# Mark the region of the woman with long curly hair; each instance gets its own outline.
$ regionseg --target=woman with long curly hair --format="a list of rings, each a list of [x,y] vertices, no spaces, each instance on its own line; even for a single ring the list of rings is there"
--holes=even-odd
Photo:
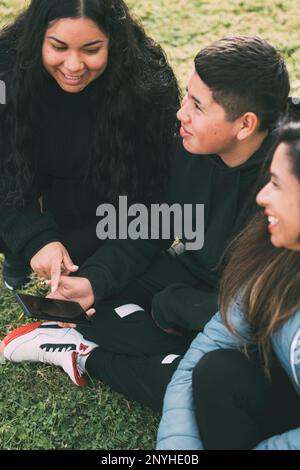
[[[219,302],[220,310],[196,338],[180,364],[169,385],[165,396],[164,411],[158,435],[158,449],[226,449],[291,450],[300,449],[300,293],[300,123],[291,122],[280,128],[273,154],[269,181],[257,195],[257,202],[263,209],[232,243],[227,264],[221,282]]]
[[[160,46],[147,36],[137,21],[132,18],[123,0],[32,0],[29,6],[13,23],[0,31],[0,79],[6,84],[7,96],[6,105],[0,107],[0,250],[5,253],[4,278],[8,287],[17,288],[24,284],[31,267],[39,275],[52,280],[53,291],[58,284],[61,268],[68,274],[79,269],[74,263],[80,264],[97,249],[100,242],[96,235],[96,208],[103,202],[116,203],[119,195],[126,195],[130,201],[150,202],[163,189],[168,178],[170,144],[176,128],[176,111],[179,106],[179,92],[176,79]]]

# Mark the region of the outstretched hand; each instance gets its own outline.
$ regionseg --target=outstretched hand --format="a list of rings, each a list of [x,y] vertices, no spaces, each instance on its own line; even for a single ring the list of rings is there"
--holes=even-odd
[[[52,292],[46,297],[54,299],[74,301],[80,304],[82,308],[86,311],[91,308],[95,301],[94,293],[90,282],[87,278],[79,277],[66,276],[62,275],[60,279],[57,290],[54,292]],[[51,281],[47,281],[47,285],[51,285]]]
[[[92,317],[96,312],[95,308],[90,308],[94,303],[95,299],[92,287],[90,283],[87,278],[77,277],[61,276],[58,287],[55,292],[52,292],[46,296],[48,298],[63,300],[78,302],[85,311],[88,317]],[[59,322],[58,324],[62,327],[68,327],[75,328],[77,324]],[[51,285],[51,281],[47,281],[47,285]]]
[[[51,279],[51,288],[52,292],[56,291],[61,277],[61,270],[63,266],[63,274],[68,275],[72,272],[75,272],[80,268],[75,265],[70,257],[68,252],[64,246],[59,242],[51,242],[45,246],[34,255],[30,262],[32,270],[45,279]]]

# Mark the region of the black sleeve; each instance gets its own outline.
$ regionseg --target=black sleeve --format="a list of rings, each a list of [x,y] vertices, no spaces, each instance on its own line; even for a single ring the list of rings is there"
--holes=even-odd
[[[20,208],[5,205],[3,201],[0,201],[0,236],[12,253],[24,256],[29,261],[37,251],[50,242],[59,240],[60,236],[58,227],[50,214],[42,214],[38,200],[38,193],[33,186],[27,196],[25,206]],[[5,118],[5,105],[0,105],[0,178],[4,178],[4,169],[6,165],[11,146],[10,143],[10,134],[7,122]],[[12,57],[7,51],[0,50],[0,79],[6,77],[6,81],[9,88],[9,82],[10,72],[12,65]]]
[[[23,255],[28,261],[44,246],[51,242],[60,240],[60,235],[59,230],[50,213],[41,214],[38,200],[33,200],[22,209],[8,208],[2,208],[0,211],[0,235],[7,246],[12,253]]]
[[[148,267],[156,254],[167,248],[171,245],[172,240],[129,240],[109,240],[94,253],[83,265],[78,273],[79,276],[86,277],[91,282],[96,300],[98,301],[120,292],[126,287],[131,280],[141,275]]]
[[[0,236],[12,253],[22,255],[29,261],[37,251],[47,244],[53,241],[58,241],[60,238],[59,230],[50,213],[41,213],[38,197],[38,192],[33,186],[26,196],[26,202],[23,207],[18,208],[11,205],[6,205],[0,200]],[[1,127],[1,117],[0,119],[0,178],[4,177],[2,169],[6,159],[9,150],[8,132],[4,132],[3,124]]]
[[[11,252],[23,256],[29,261],[37,251],[47,244],[53,241],[58,241],[60,238],[59,230],[50,213],[41,213],[38,197],[38,191],[33,184],[26,196],[26,201],[22,207],[15,207],[12,203],[8,205],[2,200],[0,203],[0,237],[5,243]],[[0,178],[4,178],[3,166],[5,165],[10,146],[8,132],[5,132],[3,121],[0,117]]]

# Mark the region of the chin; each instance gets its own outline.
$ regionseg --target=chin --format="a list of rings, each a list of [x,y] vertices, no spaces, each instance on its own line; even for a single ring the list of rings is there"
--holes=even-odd
[[[193,143],[189,141],[191,139],[187,138],[184,138],[183,141],[183,145],[186,150],[190,153],[194,154],[198,154],[199,153],[199,149],[194,145],[193,144]]]
[[[80,92],[84,90],[85,89],[87,85],[85,83],[84,87],[83,85],[77,86],[79,87],[70,86],[60,83],[59,82],[60,87],[65,91],[69,93],[71,93],[75,94]]]
[[[285,244],[279,239],[275,237],[271,236],[271,240],[270,240],[273,246],[277,248],[280,248],[285,247]]]

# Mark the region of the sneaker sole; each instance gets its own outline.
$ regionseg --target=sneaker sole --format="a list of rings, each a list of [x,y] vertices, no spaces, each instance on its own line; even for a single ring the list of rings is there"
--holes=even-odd
[[[11,291],[14,291],[14,288],[5,281],[4,280],[4,284],[7,289]]]

